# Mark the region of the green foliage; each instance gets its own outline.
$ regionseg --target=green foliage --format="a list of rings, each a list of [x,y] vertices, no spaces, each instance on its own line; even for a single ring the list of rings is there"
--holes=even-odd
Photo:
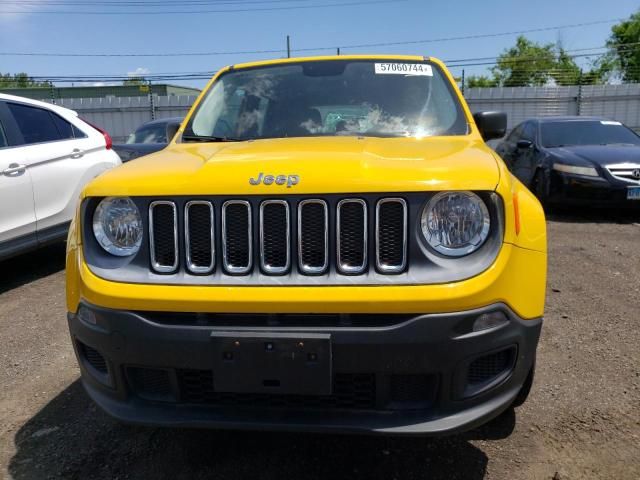
[[[466,87],[471,88],[479,87],[482,88],[490,87],[494,87],[498,86],[498,82],[495,78],[491,78],[487,76],[481,75],[471,75],[465,79],[465,83]]]
[[[572,57],[569,56],[563,48],[559,48],[559,50],[551,75],[557,84],[563,86],[580,84],[581,79],[581,70]]]
[[[541,86],[552,84],[565,86],[583,84],[602,84],[610,74],[611,69],[610,62],[599,60],[588,71],[583,71],[574,60],[561,46],[557,47],[553,43],[539,44],[524,37],[518,37],[514,46],[504,51],[498,58],[495,66],[491,68],[492,77],[482,76],[469,76],[465,86],[472,87],[481,87],[504,86],[509,87],[532,86]]]
[[[626,20],[612,27],[612,33],[607,43],[610,50],[607,60],[608,62],[607,68],[619,73],[623,81],[630,82],[640,82],[640,10],[637,13],[633,14]]]
[[[35,87],[48,88],[52,86],[51,82],[47,81],[36,81],[25,73],[19,73],[14,75],[10,74],[0,74],[0,89],[5,88],[31,88]]]
[[[508,87],[525,86],[543,86],[549,81],[549,72],[556,66],[556,61],[553,44],[540,45],[520,35],[516,41],[516,45],[503,52],[498,58],[496,66],[492,67],[491,71],[499,85]]]

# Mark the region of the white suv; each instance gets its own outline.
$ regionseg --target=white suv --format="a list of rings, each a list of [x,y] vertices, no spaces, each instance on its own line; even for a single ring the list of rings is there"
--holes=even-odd
[[[108,134],[81,120],[74,111],[46,103],[0,93],[0,259],[8,257],[65,238],[80,191],[86,183],[104,171],[121,164],[119,157],[111,148],[111,139]]]

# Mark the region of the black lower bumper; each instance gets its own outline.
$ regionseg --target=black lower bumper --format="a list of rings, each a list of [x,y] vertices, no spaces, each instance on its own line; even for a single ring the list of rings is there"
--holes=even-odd
[[[109,414],[127,423],[188,427],[358,432],[377,432],[393,434],[439,434],[456,432],[473,428],[493,418],[510,406],[525,381],[534,361],[542,320],[521,320],[506,305],[498,304],[476,310],[451,314],[334,316],[302,316],[288,315],[286,319],[254,319],[249,315],[247,321],[230,324],[228,316],[192,314],[162,314],[119,311],[83,305],[77,314],[68,314],[70,331],[81,368],[83,383],[92,399]],[[267,386],[251,393],[243,382],[224,391],[218,391],[214,377],[221,353],[215,339],[222,336],[264,338],[267,345],[279,334],[289,338],[325,338],[330,346],[330,386],[326,392],[280,392],[271,370]],[[501,321],[483,330],[473,331],[473,323],[481,314],[501,311]],[[254,364],[258,372],[265,368],[261,357]]]
[[[596,177],[588,177],[551,171],[551,182],[548,202],[551,204],[608,208],[640,209],[640,200],[631,200],[626,197],[630,185],[618,180]]]

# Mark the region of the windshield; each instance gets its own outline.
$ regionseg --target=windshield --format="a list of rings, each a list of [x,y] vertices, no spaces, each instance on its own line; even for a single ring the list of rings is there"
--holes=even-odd
[[[230,71],[221,76],[207,93],[187,126],[183,137],[185,141],[214,137],[218,139],[241,140],[268,138],[351,135],[366,136],[411,136],[462,135],[467,133],[467,121],[448,81],[437,66],[429,62],[414,62],[354,60],[334,60],[305,62]]]
[[[541,125],[541,137],[542,145],[547,148],[565,146],[594,145],[625,144],[640,145],[640,138],[632,131],[619,122],[611,121],[570,121],[566,122],[543,122]]]
[[[166,134],[166,125],[163,123],[140,127],[137,131],[129,136],[126,142],[128,144],[162,144],[167,143]]]

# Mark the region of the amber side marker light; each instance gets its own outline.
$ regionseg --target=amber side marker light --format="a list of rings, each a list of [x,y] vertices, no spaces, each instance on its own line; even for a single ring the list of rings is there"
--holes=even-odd
[[[519,207],[518,198],[518,194],[517,192],[513,194],[513,202],[515,221],[515,229],[516,235],[518,235],[520,231],[520,222]]]

